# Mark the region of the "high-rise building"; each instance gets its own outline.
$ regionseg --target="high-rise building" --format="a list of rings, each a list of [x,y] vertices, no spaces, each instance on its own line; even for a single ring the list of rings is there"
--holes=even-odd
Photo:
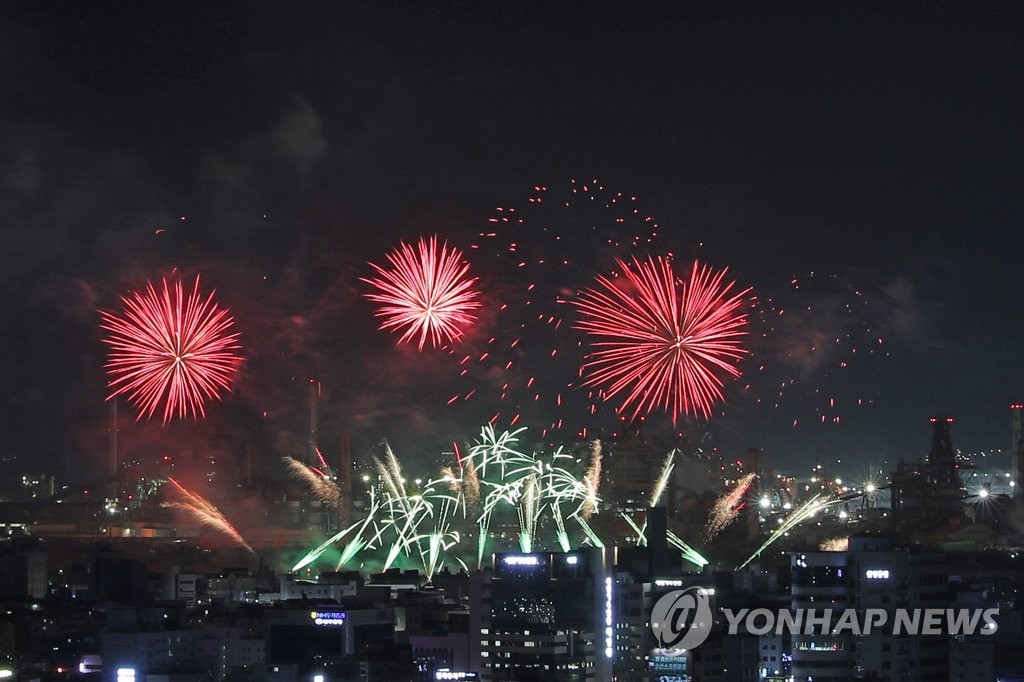
[[[47,551],[39,543],[31,541],[25,542],[8,542],[0,545],[0,598],[20,598],[43,599],[47,594]]]
[[[814,609],[819,613],[829,608],[835,613],[847,609],[882,609],[888,613],[887,622],[894,623],[896,609],[944,608],[950,605],[948,571],[942,555],[894,548],[887,538],[854,536],[847,552],[794,553],[791,557],[792,609]],[[949,637],[899,634],[883,628],[872,632],[869,636],[856,636],[846,629],[839,633],[817,630],[810,634],[794,634],[792,640],[792,668],[794,680],[812,679],[816,682],[851,679],[904,680],[910,681],[947,680],[949,672]]]
[[[603,548],[562,553],[495,554],[493,571],[475,573],[471,587],[471,619],[478,629],[479,639],[471,645],[470,662],[478,660],[482,680],[489,682],[610,682],[615,650],[613,600],[613,578],[609,570],[609,557]]]

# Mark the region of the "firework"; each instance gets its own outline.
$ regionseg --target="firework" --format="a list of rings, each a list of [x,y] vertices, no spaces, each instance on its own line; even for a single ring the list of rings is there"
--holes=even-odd
[[[871,409],[876,403],[877,395],[852,392],[848,377],[853,373],[888,360],[898,345],[890,342],[903,325],[899,320],[910,292],[904,291],[899,283],[881,284],[851,281],[846,274],[810,271],[790,274],[782,281],[765,280],[759,287],[759,295],[751,313],[750,358],[746,365],[758,380],[744,385],[744,399],[753,404],[784,411],[793,428],[832,427],[842,424],[852,410]]]
[[[605,546],[603,542],[597,534],[593,530],[587,522],[586,519],[579,515],[573,517],[578,523],[588,539],[594,547],[601,548]]]
[[[171,501],[162,503],[164,507],[180,509],[187,513],[202,526],[207,526],[216,530],[227,536],[233,541],[250,552],[254,553],[252,549],[237,530],[212,503],[195,493],[188,490],[171,477],[167,479],[184,499],[180,502]]]
[[[462,490],[468,505],[474,507],[480,502],[480,481],[476,469],[475,461],[471,460],[463,467],[463,485]]]
[[[849,536],[845,537],[838,537],[826,539],[819,543],[819,550],[826,552],[845,552],[849,551]]]
[[[734,521],[743,505],[745,497],[756,476],[752,472],[742,477],[731,491],[726,492],[717,499],[711,512],[705,531],[705,541],[710,541]]]
[[[648,501],[648,507],[655,507],[658,503],[663,495],[675,465],[674,463],[675,451],[673,451],[668,454],[663,462],[659,475]],[[646,546],[647,542],[646,537],[646,529],[648,525],[646,517],[642,526],[638,526],[634,520],[625,514],[625,512],[619,512],[637,534],[636,541],[638,546]]]
[[[341,502],[341,491],[338,485],[322,472],[291,457],[284,457],[283,460],[291,476],[304,483],[311,494],[317,500],[334,507],[338,506]]]
[[[594,440],[592,446],[592,451],[590,464],[583,478],[583,482],[586,490],[586,500],[580,512],[584,519],[589,519],[591,515],[597,511],[598,495],[601,479],[602,453],[602,448],[600,440]]]
[[[593,177],[571,179],[553,186],[536,185],[518,206],[496,207],[472,247],[480,260],[488,259],[491,286],[501,302],[488,311],[488,326],[501,332],[478,338],[471,348],[448,349],[460,367],[459,374],[465,385],[451,395],[448,404],[457,408],[465,401],[487,401],[492,423],[536,423],[541,439],[559,431],[586,440],[598,413],[603,411],[612,420],[599,387],[582,388],[579,368],[584,358],[584,336],[571,325],[572,309],[567,303],[594,275],[613,267],[616,258],[626,258],[649,248],[658,238],[660,226],[649,214],[643,212],[636,196],[612,189]]]
[[[663,462],[657,481],[650,497],[648,506],[651,507],[657,506],[667,486],[675,466],[674,457],[675,459],[675,452],[674,450],[668,454]]]
[[[768,547],[780,538],[787,534],[791,529],[810,518],[831,504],[838,502],[840,500],[829,500],[820,493],[810,498],[806,503],[794,510],[790,514],[758,549],[739,566],[737,570],[742,569],[759,556]]]
[[[365,296],[380,305],[376,315],[382,319],[381,329],[401,333],[400,342],[404,343],[415,339],[420,351],[429,342],[433,348],[461,338],[465,328],[475,322],[477,316],[472,312],[480,306],[478,299],[479,293],[474,287],[477,279],[468,276],[469,264],[463,261],[461,251],[443,242],[439,247],[437,237],[421,238],[416,247],[403,243],[387,256],[390,269],[369,263],[379,276],[361,280],[375,288]]]
[[[407,497],[405,486],[405,478],[398,460],[387,441],[383,442],[385,450],[385,459],[383,462],[376,457],[373,457],[373,461],[377,470],[381,480],[385,483],[387,490],[394,499],[403,499]]]
[[[684,413],[709,418],[713,404],[721,400],[724,378],[740,376],[737,362],[747,353],[741,344],[747,317],[745,310],[747,289],[734,294],[733,283],[724,282],[726,271],[715,271],[695,261],[687,281],[678,280],[668,258],[650,258],[644,261],[633,258],[632,263],[617,261],[625,283],[621,286],[607,277],[597,276],[597,287],[585,290],[575,303],[583,318],[576,327],[592,336],[592,350],[584,366],[586,386],[606,386],[608,396],[624,396],[619,410],[634,419],[659,407],[669,412],[674,422]]]
[[[165,425],[173,416],[198,418],[205,415],[204,401],[220,397],[221,391],[229,391],[241,357],[237,356],[239,334],[231,332],[233,318],[213,301],[213,292],[204,299],[200,293],[198,276],[191,291],[186,295],[180,280],[172,288],[165,279],[159,291],[149,282],[144,292],[136,292],[122,299],[124,309],[121,315],[101,310],[101,327],[106,333],[103,341],[110,347],[108,364],[110,399],[124,394],[139,410],[139,418],[150,418],[163,402],[163,421]]]
[[[354,529],[359,524],[355,524],[340,531],[316,548],[312,550],[305,555],[292,567],[291,572],[295,572],[316,561],[324,552]]]
[[[689,562],[700,569],[710,563],[708,559],[686,543],[674,533],[668,530],[667,535],[668,543],[680,550],[683,559]]]
[[[420,566],[429,580],[443,565],[467,566],[458,553],[467,549],[465,540],[475,536],[477,566],[481,567],[491,535],[491,524],[497,514],[504,526],[498,534],[505,536],[511,518],[518,527],[514,534],[520,551],[534,551],[552,538],[555,546],[564,551],[572,548],[571,521],[575,520],[583,534],[578,539],[599,547],[605,545],[583,517],[587,509],[597,509],[600,503],[595,484],[588,483],[587,476],[599,479],[600,448],[596,443],[586,472],[581,477],[566,467],[577,460],[559,448],[552,452],[525,452],[519,449],[519,435],[524,429],[499,432],[487,425],[462,459],[461,477],[450,466],[440,470],[438,477],[408,488],[401,462],[387,443],[383,441],[384,455],[373,459],[380,483],[379,494],[375,486],[368,487],[370,498],[365,518],[308,552],[295,566],[307,567],[336,542],[347,541],[337,567],[351,563],[362,551],[380,551],[384,570],[398,564]],[[312,482],[310,467],[291,465],[302,479]]]

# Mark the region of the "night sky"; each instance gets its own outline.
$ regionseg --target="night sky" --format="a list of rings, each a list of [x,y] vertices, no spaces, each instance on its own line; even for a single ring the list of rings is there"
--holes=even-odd
[[[98,309],[117,309],[119,296],[166,274],[198,275],[236,317],[247,357],[236,389],[201,425],[123,422],[125,447],[179,453],[249,440],[270,453],[293,454],[303,447],[308,379],[322,381],[321,432],[351,431],[358,458],[386,436],[412,461],[472,435],[496,409],[482,396],[448,409],[446,396],[466,390],[449,355],[400,349],[377,327],[359,279],[400,240],[437,232],[466,251],[493,307],[520,289],[483,252],[470,250],[497,207],[524,207],[538,185],[563,193],[572,179],[626,193],[662,226],[653,254],[667,251],[719,265],[759,296],[744,374],[710,422],[679,425],[725,453],[765,447],[772,464],[796,469],[824,454],[861,462],[920,458],[929,448],[928,416],[942,412],[956,416],[955,443],[968,452],[1009,445],[1009,403],[1024,397],[1024,323],[1020,302],[1024,175],[1024,22],[1015,3],[711,3],[698,7],[525,7],[518,3],[432,3],[414,10],[402,3],[23,3],[0,6],[0,266],[4,275],[2,341],[3,456],[81,482],[102,472],[107,409]],[[589,264],[596,249],[587,214],[562,226],[568,251]],[[490,327],[478,331],[469,344],[509,331]],[[651,415],[650,429],[671,429],[664,416]]]

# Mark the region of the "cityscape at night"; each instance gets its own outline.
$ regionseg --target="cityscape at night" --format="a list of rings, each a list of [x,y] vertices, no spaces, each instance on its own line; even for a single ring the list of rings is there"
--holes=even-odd
[[[655,682],[1024,681],[1024,319],[1020,315],[1024,95],[1024,15],[1013,3],[555,4],[533,8],[512,3],[111,3],[13,0],[0,6],[0,183],[4,448],[0,448],[0,682]]]

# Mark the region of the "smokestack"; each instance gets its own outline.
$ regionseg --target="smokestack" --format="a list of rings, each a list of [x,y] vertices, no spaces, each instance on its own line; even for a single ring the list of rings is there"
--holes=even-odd
[[[110,424],[108,430],[108,441],[109,443],[108,462],[110,476],[119,476],[118,430],[118,398],[114,397],[110,402]]]
[[[749,448],[748,453],[748,473],[752,473],[756,476],[760,477],[760,470],[761,464],[760,460],[761,450],[757,448]]]
[[[949,416],[937,416],[930,419],[933,430],[932,446],[926,461],[929,482],[941,489],[948,490],[959,489],[960,483],[956,460],[956,452],[952,444],[951,427],[954,422],[954,418]]]
[[[247,442],[245,447],[246,463],[246,482],[245,484],[247,488],[252,489],[253,487],[254,471],[254,455],[252,442]]]
[[[310,416],[309,439],[309,445],[306,462],[307,465],[315,465],[318,461],[317,453],[318,443],[318,425],[317,421],[318,401],[320,390],[320,384],[314,379],[310,379]]]
[[[341,494],[341,500],[339,508],[339,519],[342,526],[349,524],[351,510],[352,474],[351,441],[349,432],[342,432],[339,441],[339,463],[337,475],[337,481]]]
[[[1016,403],[1011,405],[1012,419],[1012,479],[1013,484],[1012,497],[1016,500],[1024,500],[1024,462],[1024,434],[1022,434],[1022,411],[1024,404]]]

